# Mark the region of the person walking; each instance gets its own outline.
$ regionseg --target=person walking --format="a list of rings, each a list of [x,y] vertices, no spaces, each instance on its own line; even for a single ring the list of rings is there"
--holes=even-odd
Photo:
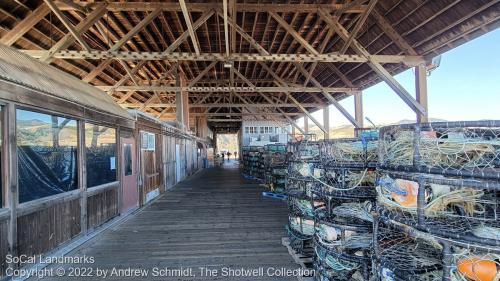
[[[234,158],[237,159],[237,156],[238,154],[236,150],[234,153]]]
[[[230,160],[230,158],[231,154],[228,150],[227,155],[228,160]]]

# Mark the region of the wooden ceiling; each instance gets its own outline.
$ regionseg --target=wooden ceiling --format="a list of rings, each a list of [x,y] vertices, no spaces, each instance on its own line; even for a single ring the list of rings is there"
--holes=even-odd
[[[262,118],[276,120],[291,120],[332,103],[349,118],[349,114],[336,102],[383,80],[416,112],[426,110],[391,76],[411,67],[428,63],[433,57],[498,27],[500,23],[500,0],[348,0],[324,1],[249,1],[245,0],[141,2],[137,1],[1,0],[0,5],[0,43],[11,45],[104,90],[124,107],[140,109],[161,118],[170,119],[175,118],[175,91],[188,90],[192,116],[207,116],[214,119]]]

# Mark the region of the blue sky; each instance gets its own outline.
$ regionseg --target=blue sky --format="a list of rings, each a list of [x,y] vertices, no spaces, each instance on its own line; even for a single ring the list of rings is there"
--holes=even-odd
[[[428,93],[429,113],[430,117],[453,121],[462,120],[500,119],[500,28],[443,54],[440,66],[428,78]],[[364,90],[363,97],[364,114],[376,124],[385,124],[395,122],[404,119],[415,120],[415,113],[383,82]],[[415,90],[413,69],[410,69],[394,77],[414,96]],[[330,108],[330,127],[348,124],[348,121],[334,108]],[[340,102],[353,115],[354,107],[353,98],[351,97]],[[322,122],[322,110],[312,115]],[[303,120],[299,119],[299,124],[303,125]],[[314,125],[310,122],[310,126]]]

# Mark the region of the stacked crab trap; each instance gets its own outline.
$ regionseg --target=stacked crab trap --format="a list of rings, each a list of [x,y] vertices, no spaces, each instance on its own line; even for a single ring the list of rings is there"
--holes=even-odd
[[[322,171],[320,153],[320,143],[316,141],[309,141],[305,140],[288,144],[289,155],[288,164],[288,174],[286,186],[286,192],[289,211],[289,219],[286,228],[288,236],[288,246],[294,251],[304,257],[313,257],[312,239],[314,234],[314,209],[318,205],[312,195],[312,189],[315,182],[315,178],[320,177]]]
[[[272,192],[279,193],[283,193],[285,189],[287,170],[288,169],[286,155],[287,149],[285,144],[269,144],[264,147],[263,158],[262,156],[265,173],[265,180],[267,185]]]
[[[314,199],[322,203],[315,210],[315,231],[314,236],[316,280],[368,280],[371,276],[371,266],[373,231],[372,232],[373,220],[371,211],[376,195],[375,190],[377,150],[377,137],[363,137],[362,138],[326,140],[321,143],[321,161],[323,168],[323,172],[320,176],[316,177],[312,192]]]
[[[500,121],[477,121],[475,122],[443,122],[420,124],[409,124],[385,127],[380,130],[378,177],[376,190],[377,194],[377,215],[379,219],[374,223],[376,242],[374,248],[377,273],[381,280],[439,281],[443,280],[462,281],[500,281]]]
[[[256,179],[263,179],[263,163],[262,156],[264,151],[263,147],[259,146],[246,146],[242,148],[243,158],[242,156],[243,164],[243,176],[247,178]]]

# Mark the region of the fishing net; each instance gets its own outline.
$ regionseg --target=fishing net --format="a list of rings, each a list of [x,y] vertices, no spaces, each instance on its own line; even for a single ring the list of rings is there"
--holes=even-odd
[[[303,240],[310,239],[311,237],[314,233],[314,221],[311,219],[305,218],[298,216],[294,216],[290,215],[289,218],[289,223],[287,228],[290,234],[295,237]]]
[[[316,208],[322,205],[323,205],[323,203],[315,200],[312,204],[311,200],[298,198],[290,196],[288,198],[289,214],[292,214],[303,217],[312,218],[314,217],[314,208]]]
[[[286,184],[286,191],[287,195],[296,197],[305,198],[310,198],[313,196],[312,189],[315,183],[312,179],[292,178],[288,177]]]
[[[321,159],[324,165],[331,166],[365,167],[370,166],[374,167],[378,157],[377,152],[378,143],[377,139],[371,138],[353,138],[351,139],[346,139],[326,140],[321,143]]]
[[[371,261],[369,252],[363,251],[337,251],[327,247],[320,243],[315,238],[315,252],[316,260],[315,265],[318,274],[324,278],[323,280],[368,280]]]
[[[415,174],[381,171],[376,189],[378,194],[377,199],[381,215],[430,233],[459,240],[474,242],[480,242],[484,244],[496,246],[500,245],[500,194],[499,189],[500,183],[483,181],[444,177],[440,175]]]
[[[415,171],[438,174],[483,178],[500,179],[500,121],[472,121],[470,122],[441,122],[422,124],[408,124],[384,127],[380,131],[379,164],[383,169]]]
[[[323,170],[323,176],[315,179],[318,184],[319,191],[330,197],[337,198],[358,198],[371,199],[376,197],[375,187],[376,177],[376,173],[374,169],[370,168],[355,168],[333,167],[325,167]]]
[[[289,169],[288,173],[289,177],[302,178],[319,178],[323,175],[323,171],[322,167],[319,163],[315,162],[293,161],[292,160],[289,164]]]
[[[442,252],[438,244],[436,245],[429,243],[425,240],[411,237],[403,233],[384,228],[379,228],[377,238],[378,242],[377,245],[378,259],[380,263],[378,270],[382,281],[402,280],[415,281],[440,281],[443,279]]]

